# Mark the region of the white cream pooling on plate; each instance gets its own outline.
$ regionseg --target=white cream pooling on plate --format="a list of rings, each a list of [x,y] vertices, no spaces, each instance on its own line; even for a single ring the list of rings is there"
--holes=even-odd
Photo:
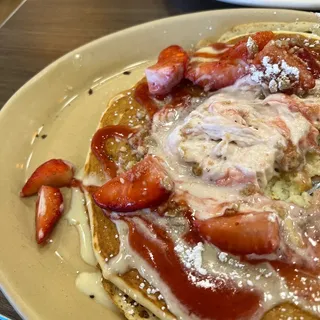
[[[97,302],[116,313],[120,314],[119,309],[115,306],[110,298],[104,289],[102,283],[101,284],[102,278],[101,272],[82,272],[77,276],[76,281],[76,288]]]

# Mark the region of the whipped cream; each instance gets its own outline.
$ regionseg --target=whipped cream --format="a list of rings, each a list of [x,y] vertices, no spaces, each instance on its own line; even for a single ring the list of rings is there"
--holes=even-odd
[[[305,151],[300,149],[299,142],[310,133],[311,125],[300,113],[290,111],[288,107],[282,103],[273,102],[269,104],[268,100],[260,100],[253,86],[251,91],[243,90],[235,92],[234,87],[239,87],[239,82],[233,86],[219,90],[198,106],[168,135],[166,143],[171,152],[176,155],[183,162],[200,168],[201,178],[210,183],[224,186],[251,182],[263,188],[273,176],[277,175],[278,169],[285,170],[282,163],[289,141],[294,145],[298,152],[304,155]],[[240,87],[249,85],[241,79]]]

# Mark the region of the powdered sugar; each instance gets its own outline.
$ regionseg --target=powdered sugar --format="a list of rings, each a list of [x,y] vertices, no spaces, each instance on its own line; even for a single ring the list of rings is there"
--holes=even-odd
[[[202,267],[202,253],[204,249],[203,243],[199,242],[197,245],[192,248],[189,247],[185,245],[181,242],[179,242],[175,247],[175,251],[181,255],[182,261],[186,268],[189,269],[194,270],[198,272],[202,275],[206,275],[207,274],[207,270]]]
[[[192,282],[198,287],[207,288],[211,288],[213,289],[217,287],[216,283],[209,279],[206,279],[200,280],[195,276],[191,274],[189,274],[188,277],[188,279]]]
[[[259,49],[257,43],[249,36],[246,44],[248,53],[251,55],[252,55],[258,52]]]
[[[251,79],[265,87],[267,87],[271,93],[273,93],[291,88],[293,84],[299,81],[299,69],[295,67],[288,65],[286,61],[283,60],[278,63],[271,63],[270,57],[265,56],[262,61],[263,70],[258,70],[256,66],[250,66]]]
[[[143,283],[140,283],[139,288],[142,289],[145,287],[145,283],[141,282]]]
[[[274,213],[270,214],[269,213],[268,220],[268,221],[272,222],[276,222],[277,218],[277,215]]]
[[[219,260],[222,262],[227,262],[228,260],[228,254],[224,252],[220,252],[218,255]]]

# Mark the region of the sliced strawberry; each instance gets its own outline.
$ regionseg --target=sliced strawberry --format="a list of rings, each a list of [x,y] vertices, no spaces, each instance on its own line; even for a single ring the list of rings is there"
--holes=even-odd
[[[181,47],[176,45],[172,45],[161,52],[158,58],[158,62],[154,65],[146,69],[145,72],[149,88],[151,94],[163,95],[169,93],[173,87],[177,85],[183,78],[186,67],[188,60],[188,55]]]
[[[42,186],[38,193],[38,198],[36,204],[36,238],[38,245],[44,242],[50,234],[61,216],[63,212],[63,198],[61,193],[59,189],[49,186]]]
[[[271,31],[260,31],[262,32],[258,32],[250,36],[254,40],[258,47],[258,50],[261,51],[269,42],[275,38],[275,34]]]
[[[264,32],[259,32],[250,36],[255,45],[254,52],[250,52],[248,49],[248,37],[239,41],[221,54],[217,55],[215,61],[203,61],[196,59],[192,59],[187,68],[186,77],[195,84],[205,88],[206,91],[211,90],[216,90],[233,84],[240,78],[248,73],[248,69],[249,59],[253,58],[255,53],[263,49],[268,42],[274,38],[274,34],[268,30]],[[197,51],[193,57],[199,57]]]
[[[293,55],[287,52],[285,48],[278,47],[274,42],[270,42],[270,43],[266,45],[262,51],[258,53],[253,62],[255,65],[260,66],[264,57],[270,57],[270,64],[279,64],[285,61],[289,67],[296,67],[299,71],[299,76],[298,87],[304,90],[312,89],[315,85],[315,81],[312,73],[308,69],[304,62],[296,56]]]
[[[161,164],[157,157],[150,156],[146,156],[143,160],[136,165],[130,170],[119,176],[110,180],[94,193],[93,198],[100,207],[114,211],[121,212],[129,212],[151,207],[156,206],[168,199],[173,187],[173,185],[167,173]]]
[[[215,181],[215,184],[219,186],[232,186],[241,184],[254,183],[256,178],[252,175],[245,175],[243,172],[236,168],[231,168],[229,169],[228,169],[225,175]]]
[[[153,97],[150,93],[148,83],[144,82],[140,82],[137,86],[134,92],[134,97],[136,101],[146,109],[150,118],[152,118],[155,113],[158,112],[159,109]]]
[[[304,61],[309,71],[312,72],[313,76],[316,78],[320,78],[320,64],[318,59],[317,58],[316,54],[306,48],[300,48],[296,53],[297,56],[303,61]]]
[[[222,55],[226,52],[229,51],[227,50],[235,45],[231,44],[217,42],[217,43],[210,44],[209,46],[205,47],[203,47],[199,50],[193,53],[191,57],[190,61],[193,62],[199,58],[204,58],[207,60],[211,59],[209,60],[215,61],[219,60]],[[209,50],[203,50],[205,49],[203,48],[207,49]]]
[[[222,55],[221,59],[226,60],[233,61],[237,59],[240,59],[246,62],[248,61],[248,59],[254,57],[252,56],[253,52],[249,52],[247,42],[249,37],[246,37],[246,38],[240,41],[232,47]],[[261,32],[258,32],[254,34],[250,35],[250,37],[256,46],[256,48],[257,52],[261,51],[268,43],[270,41],[275,37],[274,33],[270,31],[265,31]]]
[[[59,159],[51,159],[38,167],[27,181],[20,192],[20,196],[23,197],[31,196],[35,194],[39,191],[40,187],[44,185],[49,186],[60,188],[61,187],[65,187],[70,185],[73,178],[74,172],[73,166],[69,162]]]
[[[242,77],[247,73],[246,66],[240,64],[232,64],[228,62],[224,61],[212,62],[206,62],[198,64],[190,64],[187,70],[186,78],[193,82],[193,83],[202,87],[207,91],[210,90],[214,90],[218,89],[234,84],[236,80]]]
[[[216,246],[223,251],[241,255],[254,254],[269,254],[275,251],[279,246],[280,241],[279,234],[279,225],[277,220],[268,212],[251,212],[253,213],[237,214],[239,215],[217,217],[206,220],[196,220],[195,223],[202,237]]]

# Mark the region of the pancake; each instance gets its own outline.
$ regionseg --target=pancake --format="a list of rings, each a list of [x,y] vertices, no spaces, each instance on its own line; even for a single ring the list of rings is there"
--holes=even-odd
[[[90,193],[86,191],[85,195],[89,216],[93,247],[100,268],[104,277],[103,286],[113,301],[122,311],[127,319],[175,319],[179,317],[170,312],[170,302],[166,303],[162,296],[162,292],[148,282],[139,272],[136,268],[123,267],[120,260],[118,269],[125,272],[114,272],[110,269],[109,262],[116,263],[115,260],[122,252],[119,230],[117,226],[103,211],[100,207],[96,205]],[[135,87],[117,96],[109,103],[101,119],[97,129],[113,125],[122,125],[149,129],[151,125],[150,119],[147,115],[147,110],[134,99]],[[237,26],[220,37],[219,41],[227,42],[231,39],[262,30],[277,30],[295,32],[302,32],[308,37],[310,32],[319,32],[318,28],[314,28],[314,24],[300,22],[295,24],[263,23]],[[119,172],[123,172],[130,168],[144,156],[146,150],[136,150],[136,143],[110,138],[106,145],[110,158],[118,164],[120,168]],[[267,320],[284,319],[302,319],[306,320],[319,319],[317,316],[301,309],[290,302],[282,301],[279,305],[273,306],[261,318]],[[103,185],[108,180],[100,163],[90,149],[86,160],[83,184],[91,187]],[[189,88],[188,93],[200,103],[207,96],[195,88]],[[147,133],[142,129],[140,138],[149,143]],[[208,43],[207,39],[199,44],[199,48],[204,46]],[[137,86],[146,84],[143,79]]]
[[[149,310],[151,310],[155,313],[164,313],[161,309],[164,305],[157,298],[157,294],[150,297],[147,293],[148,284],[144,289],[138,288],[142,280],[137,279],[138,271],[133,269],[122,275],[118,275],[103,281],[103,285],[114,302],[124,313],[128,319],[157,319]],[[119,253],[119,241],[117,237],[117,230],[113,223],[94,202],[90,194],[86,192],[85,194],[91,229],[92,233],[93,247],[101,268],[104,264],[105,260]],[[141,110],[141,106],[133,101],[134,109],[128,108],[127,98],[121,94],[113,100],[102,117],[98,129],[110,125],[128,125],[130,118],[136,115],[137,109]],[[93,185],[100,185],[106,180],[100,164],[90,150],[85,167],[84,184]],[[125,145],[121,143],[115,143],[114,145],[108,144],[108,153],[112,155],[116,158],[120,148]],[[145,305],[147,300],[148,309],[141,306],[128,303],[129,297],[135,297],[133,301]],[[128,154],[123,165],[127,165],[130,161],[137,161],[134,156]],[[121,119],[114,124],[114,111],[122,115]],[[143,121],[135,117],[133,125],[137,125]],[[128,299],[124,300],[126,294],[128,295]],[[170,318],[175,319],[172,315]]]

